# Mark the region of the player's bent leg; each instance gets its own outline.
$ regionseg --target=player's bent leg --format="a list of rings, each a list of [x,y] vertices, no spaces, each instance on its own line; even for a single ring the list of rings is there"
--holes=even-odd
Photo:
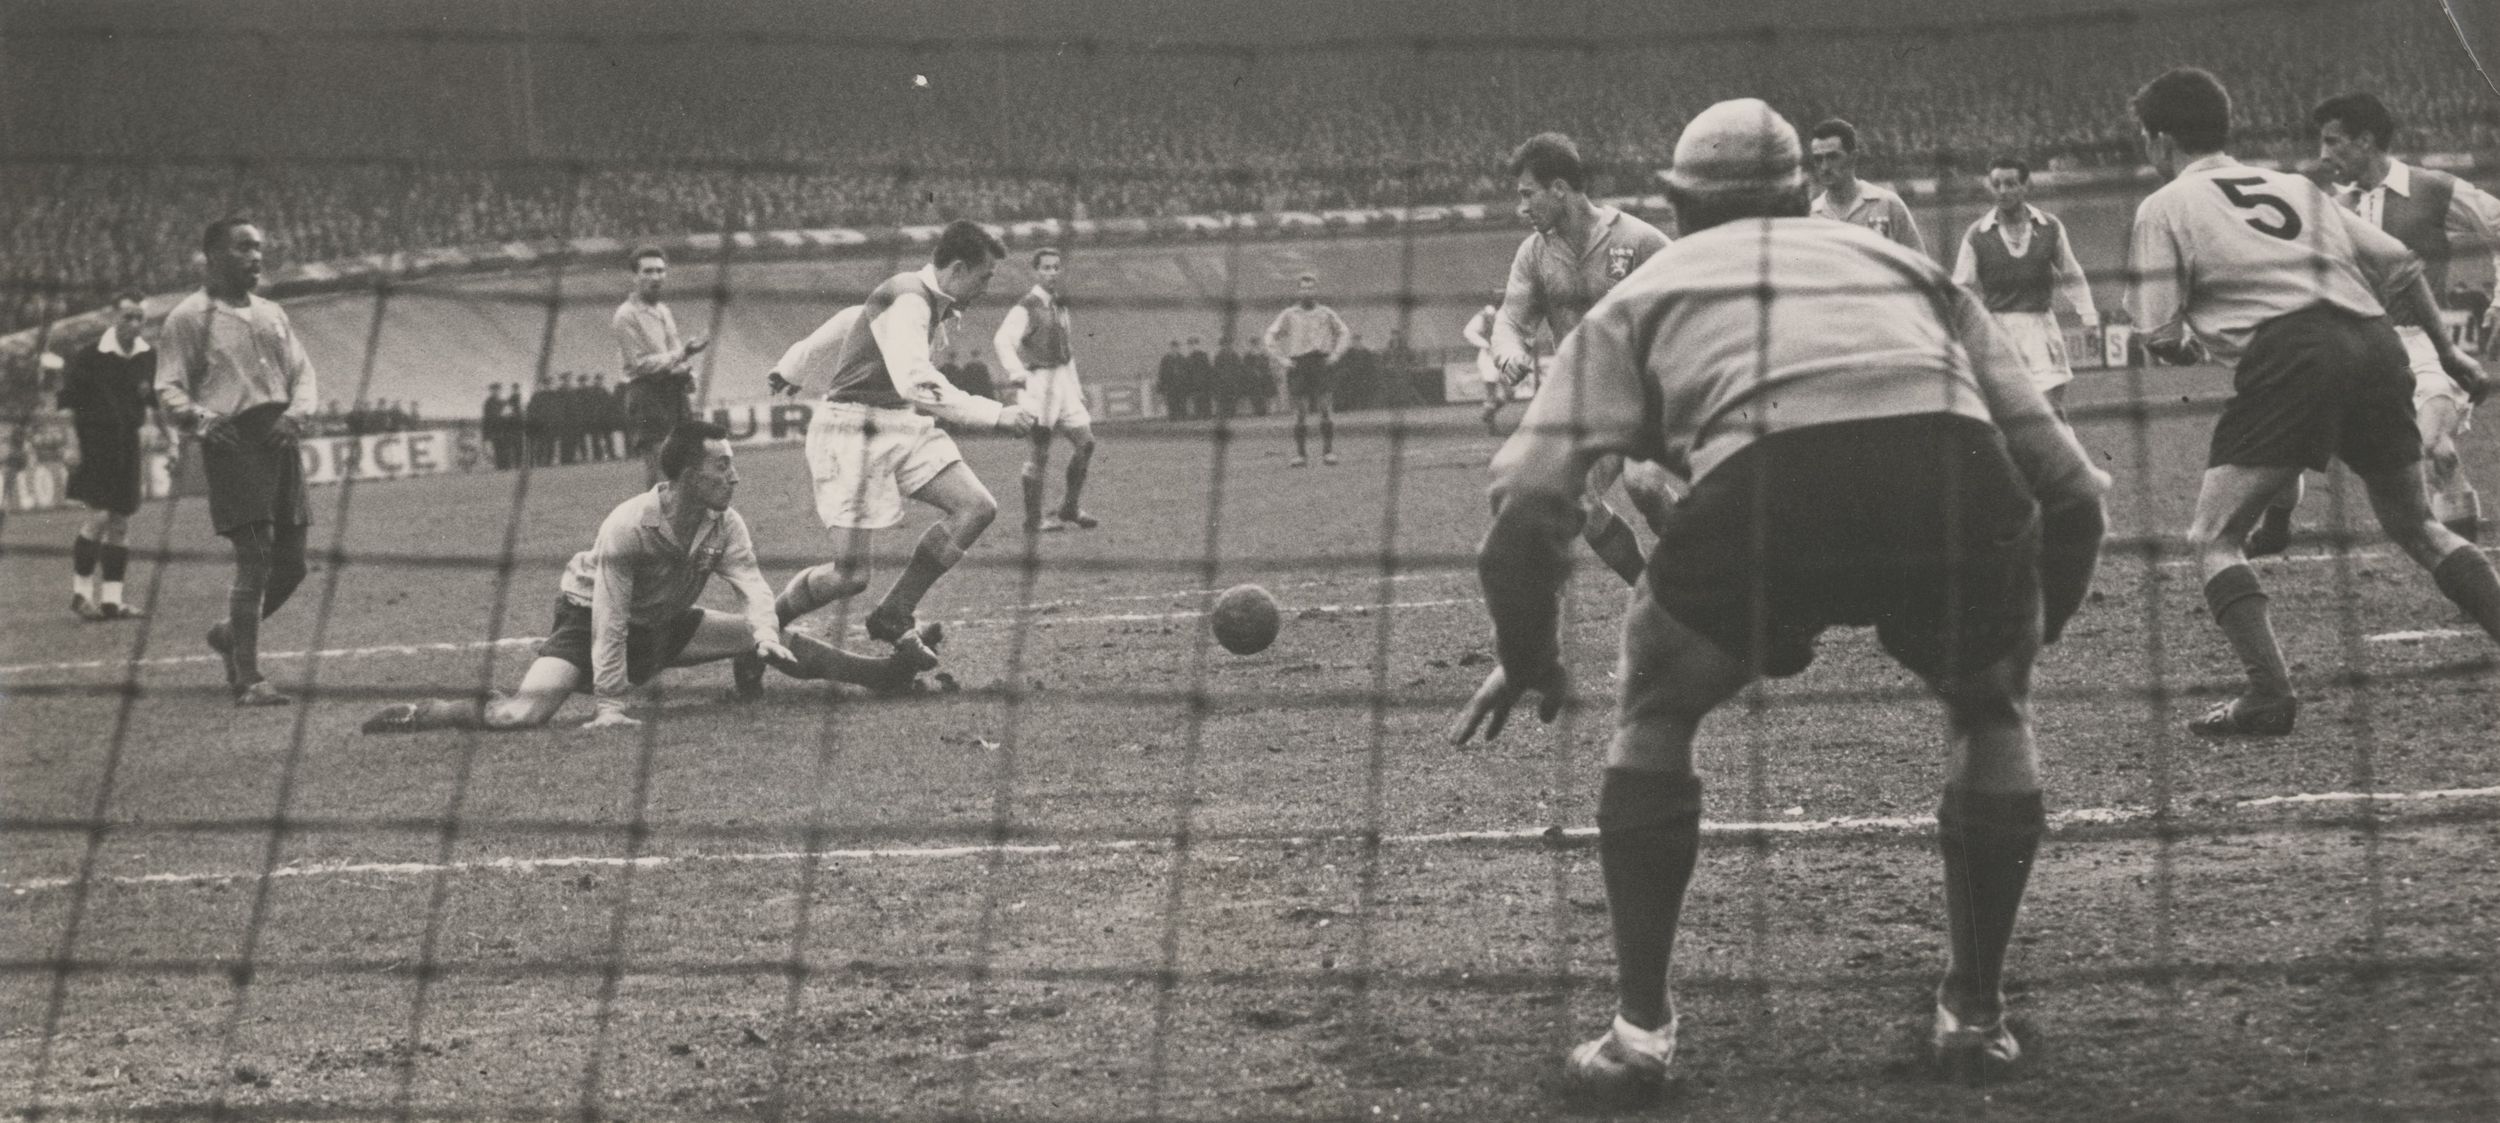
[[[1620,1091],[1653,1086],[1663,1080],[1675,1046],[1677,1015],[1667,982],[1682,904],[1698,855],[1702,786],[1692,767],[1692,741],[1699,722],[1752,678],[1748,667],[1641,595],[1626,617],[1623,634],[1618,725],[1599,792],[1599,851],[1616,957],[1617,1013],[1609,1033],[1572,1051],[1568,1070],[1578,1082]]]
[[[580,690],[587,677],[585,670],[565,659],[543,656],[534,659],[513,694],[489,702],[482,708],[485,728],[497,730],[532,728],[547,725],[571,695]]]
[[[2299,467],[2218,465],[2204,472],[2187,536],[2197,553],[2208,607],[2247,672],[2248,691],[2189,723],[2189,730],[2203,736],[2288,734],[2296,718],[2297,706],[2284,659],[2271,627],[2267,598],[2241,547],[2266,505],[2301,475]]]
[[[786,628],[794,621],[827,605],[848,599],[866,590],[869,583],[872,531],[844,527],[833,532],[841,541],[841,552],[835,561],[810,567],[793,576],[776,599],[776,613],[780,624]]]
[[[2362,474],[2364,485],[2382,529],[2406,554],[2430,573],[2441,593],[2462,609],[2495,640],[2500,640],[2500,581],[2490,561],[2475,545],[2432,519],[2419,471],[2412,466]]]
[[[404,733],[449,729],[502,730],[533,728],[545,725],[584,679],[580,668],[561,658],[542,656],[533,661],[514,695],[476,699],[437,699],[386,706],[365,720],[361,730],[367,734]]]
[[[753,632],[744,616],[713,609],[701,609],[702,617],[688,641],[666,665],[673,668],[699,665],[753,652],[757,645]]]
[[[1949,677],[1923,676],[1948,711],[1948,780],[1937,811],[1939,849],[1944,871],[1949,943],[1949,963],[1939,989],[1931,1044],[1939,1061],[1957,1070],[2017,1061],[2021,1047],[2005,1024],[2004,962],[2046,822],[2029,703],[2031,669],[2037,650],[2036,640],[2030,638],[1976,674]]]
[[[1323,465],[1332,465],[1339,462],[1333,450],[1333,391],[1324,391],[1315,396],[1321,436]]]
[[[909,562],[865,622],[871,638],[893,643],[914,629],[914,615],[919,603],[936,581],[952,569],[997,516],[996,500],[967,465],[959,461],[948,466],[911,497],[938,507],[944,518],[927,529],[915,547]]]

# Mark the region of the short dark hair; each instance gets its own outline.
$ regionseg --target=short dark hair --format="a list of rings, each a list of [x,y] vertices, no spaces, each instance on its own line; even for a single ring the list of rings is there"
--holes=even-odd
[[[123,288],[114,293],[109,306],[115,307],[124,302],[138,303],[144,305],[145,297],[141,291],[135,288]]]
[[[2134,116],[2147,134],[2171,136],[2186,152],[2205,153],[2220,151],[2228,141],[2232,105],[2227,91],[2212,73],[2196,67],[2176,67],[2153,79],[2137,91],[2130,103]]]
[[[704,444],[709,441],[729,439],[730,433],[725,427],[710,422],[690,419],[678,422],[668,433],[659,450],[658,465],[664,477],[674,482],[688,470],[701,464],[704,457]]]
[[[230,215],[211,222],[205,227],[202,237],[200,247],[203,254],[213,254],[226,248],[232,230],[240,227],[256,225],[251,218],[240,215]]]
[[[947,224],[936,241],[931,262],[940,270],[958,262],[978,263],[1006,257],[1006,247],[998,237],[979,224],[967,219],[957,219]]]
[[[1572,190],[1586,192],[1588,181],[1586,168],[1576,142],[1561,132],[1544,132],[1531,137],[1515,148],[1506,166],[1510,175],[1529,174],[1539,186],[1562,179]]]
[[[2311,113],[2313,125],[2321,127],[2332,121],[2341,123],[2348,133],[2370,136],[2381,150],[2389,149],[2397,125],[2390,111],[2378,97],[2365,92],[2355,92],[2335,96],[2320,103]]]
[[[1855,153],[1859,144],[1858,131],[1849,121],[1833,116],[1816,123],[1809,131],[1808,141],[1830,138],[1839,138],[1844,152]]]
[[[1031,265],[1037,268],[1041,260],[1045,257],[1063,257],[1062,251],[1057,246],[1043,246],[1034,250],[1030,256]]]
[[[1801,182],[1793,185],[1748,187],[1702,193],[1687,191],[1669,186],[1666,195],[1674,211],[1679,230],[1687,235],[1731,221],[1754,218],[1806,217],[1810,210],[1810,198],[1806,185]]]
[[[629,272],[639,272],[641,262],[647,258],[658,258],[665,264],[668,257],[661,248],[651,245],[637,247],[630,256],[628,266]]]
[[[1998,169],[2011,169],[2017,172],[2021,181],[2028,184],[2031,177],[2031,169],[2027,161],[2018,157],[2008,155],[1996,157],[1988,167],[1991,172]]]

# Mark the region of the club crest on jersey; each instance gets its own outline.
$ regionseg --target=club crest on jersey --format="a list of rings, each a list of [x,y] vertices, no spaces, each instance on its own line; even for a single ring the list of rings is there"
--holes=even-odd
[[[1619,281],[1625,278],[1633,267],[1635,250],[1629,247],[1615,247],[1608,250],[1608,259],[1607,274],[1610,280]]]

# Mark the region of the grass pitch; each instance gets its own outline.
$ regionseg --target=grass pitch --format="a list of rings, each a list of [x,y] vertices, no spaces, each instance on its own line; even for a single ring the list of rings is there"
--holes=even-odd
[[[314,576],[263,636],[272,679],[305,700],[292,711],[232,710],[199,634],[222,608],[229,565],[197,502],[151,506],[134,522],[132,591],[152,597],[145,622],[77,625],[61,603],[70,515],[12,518],[0,532],[0,769],[1,1105],[70,1118],[1172,1118],[1579,1118],[1557,1079],[1564,1048],[1602,1026],[1611,984],[1601,891],[1589,838],[1622,590],[1589,558],[1574,578],[1566,636],[1585,708],[1462,751],[1441,736],[1491,654],[1471,570],[1491,441],[1457,408],[1344,419],[1341,467],[1290,470],[1280,421],[1108,429],[1087,502],[1104,529],[1023,540],[1007,516],[922,611],[949,621],[955,693],[881,702],[776,679],[762,705],[726,705],[726,666],[672,672],[643,730],[585,733],[578,702],[542,733],[363,738],[355,724],[382,701],[511,686],[549,618],[558,567],[640,478],[628,463],[318,491]],[[2075,400],[2084,441],[2118,478],[2112,548],[2087,613],[2042,663],[2039,720],[2057,829],[2044,849],[2012,968],[2028,1066],[1984,1090],[1935,1083],[1919,1047],[1943,943],[1933,847],[1920,831],[1941,777],[1938,715],[1863,632],[1833,633],[1814,668],[1714,717],[1702,750],[1713,830],[1678,951],[1685,1038],[1666,1106],[1691,1118],[2487,1118],[2500,1112],[2500,877],[2500,695],[2483,638],[2371,532],[2357,492],[2315,478],[2293,558],[2260,563],[2308,708],[2292,738],[2205,745],[2177,724],[2237,678],[2185,563],[2158,540],[2184,522],[2220,373],[2087,374]],[[742,452],[739,498],[776,582],[823,553],[795,449]],[[1215,647],[1200,616],[1215,590],[1245,581],[1276,591],[1287,617],[1273,648],[1242,658]],[[966,450],[1011,509],[1020,444],[981,440]],[[2491,438],[2468,437],[2475,478],[2500,487]],[[808,625],[865,646],[856,624],[826,612]],[[911,541],[890,534],[879,587]]]

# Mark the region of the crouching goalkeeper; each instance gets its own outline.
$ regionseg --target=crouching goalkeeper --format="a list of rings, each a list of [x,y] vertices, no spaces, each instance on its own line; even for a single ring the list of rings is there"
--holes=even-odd
[[[447,729],[517,729],[546,725],[569,696],[589,684],[598,708],[587,728],[638,725],[628,711],[633,690],[665,668],[687,666],[752,654],[794,678],[847,682],[882,691],[906,690],[918,673],[936,665],[935,656],[914,640],[882,659],[857,656],[798,633],[783,634],[774,611],[774,594],[761,575],[748,526],[729,504],[738,481],[727,431],[714,423],[680,422],[664,439],[657,459],[664,481],[620,504],[604,519],[593,547],[574,556],[562,575],[553,628],[514,694],[481,700],[436,700],[388,706],[363,723],[367,733]],[[741,615],[705,609],[695,604],[713,575],[727,579],[741,594]]]

